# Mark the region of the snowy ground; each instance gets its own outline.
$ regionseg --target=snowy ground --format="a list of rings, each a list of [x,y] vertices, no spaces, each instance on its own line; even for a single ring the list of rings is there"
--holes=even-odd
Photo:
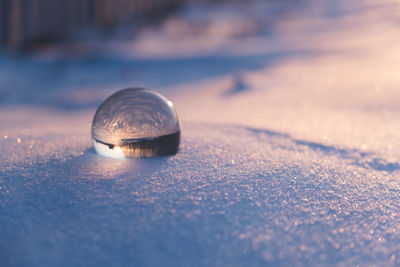
[[[160,28],[146,29],[135,42],[114,42],[103,45],[104,54],[85,58],[69,59],[56,53],[27,58],[16,58],[2,54],[0,64],[0,266],[225,266],[306,265],[400,265],[400,56],[400,4],[395,1],[318,1],[288,2],[292,8],[276,3],[272,6],[264,1],[237,7],[194,6],[169,19]],[[114,91],[131,86],[144,86],[158,90],[174,102],[181,120],[183,134],[180,152],[175,156],[155,159],[117,160],[98,157],[91,148],[90,125],[97,105]]]

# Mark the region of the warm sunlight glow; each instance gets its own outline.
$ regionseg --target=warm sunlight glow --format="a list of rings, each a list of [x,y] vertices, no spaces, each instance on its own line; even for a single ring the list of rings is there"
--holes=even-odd
[[[97,143],[94,139],[93,141],[93,145],[95,149],[98,154],[103,156],[108,157],[119,159],[125,159],[125,157],[121,148],[117,146],[111,149],[108,146],[98,142]]]

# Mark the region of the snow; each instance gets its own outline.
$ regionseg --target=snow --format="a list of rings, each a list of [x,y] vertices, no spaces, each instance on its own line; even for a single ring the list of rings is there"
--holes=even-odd
[[[0,266],[179,266],[352,265],[398,265],[400,261],[400,151],[400,97],[399,4],[395,1],[325,1],[302,1],[294,7],[275,3],[271,12],[270,2],[259,1],[251,5],[210,7],[206,5],[194,5],[167,20],[162,26],[147,29],[133,42],[114,41],[104,44],[105,54],[73,59],[58,53],[18,58],[3,54],[0,61]],[[157,90],[173,101],[181,121],[182,137],[180,152],[175,156],[151,159],[119,160],[98,156],[91,145],[90,126],[97,106],[114,91],[131,86],[144,86]]]

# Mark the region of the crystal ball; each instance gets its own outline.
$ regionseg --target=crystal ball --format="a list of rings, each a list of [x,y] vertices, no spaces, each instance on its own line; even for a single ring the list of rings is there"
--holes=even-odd
[[[95,114],[92,125],[92,139],[94,147],[97,153],[101,155],[116,158],[154,157],[159,156],[172,155],[178,152],[180,140],[180,127],[177,114],[171,101],[154,91],[142,88],[127,88],[119,91],[110,96],[100,105]]]

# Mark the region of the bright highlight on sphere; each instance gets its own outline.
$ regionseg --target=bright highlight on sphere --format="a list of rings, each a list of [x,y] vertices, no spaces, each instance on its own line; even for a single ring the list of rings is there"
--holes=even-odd
[[[180,140],[180,129],[178,117],[171,101],[159,94],[151,90],[142,88],[128,88],[117,92],[110,96],[99,106],[94,117],[92,125],[92,139],[94,147],[97,153],[101,155],[116,158],[152,157],[159,156],[172,155],[178,152]]]

